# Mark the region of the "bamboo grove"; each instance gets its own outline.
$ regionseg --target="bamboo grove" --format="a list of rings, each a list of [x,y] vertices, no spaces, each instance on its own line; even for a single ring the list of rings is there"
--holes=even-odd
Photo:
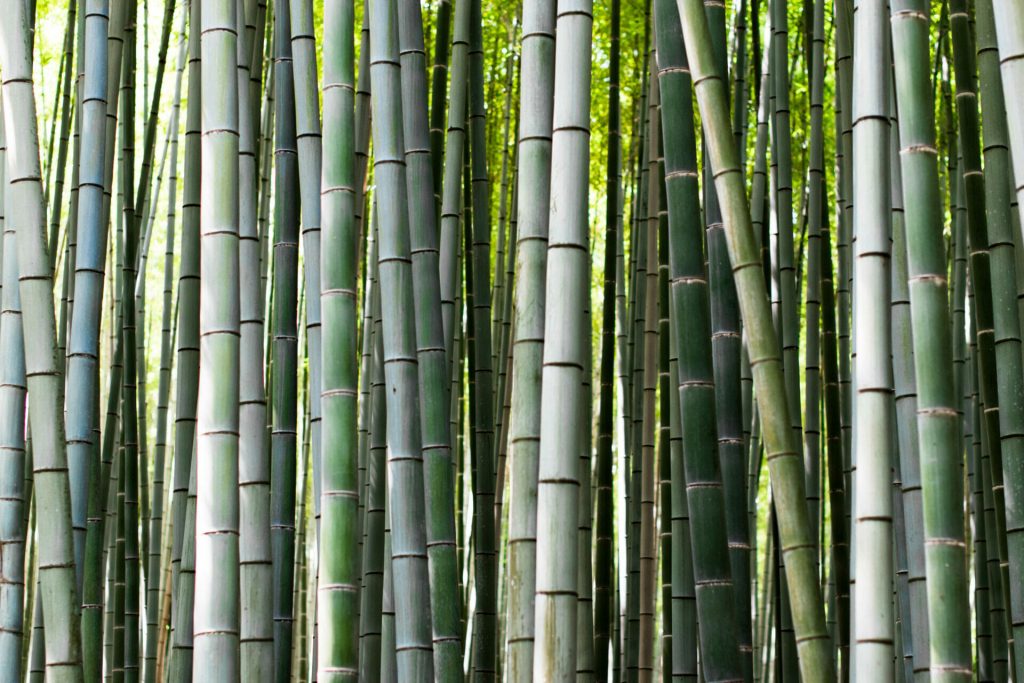
[[[1024,681],[1024,29],[1021,0],[513,0],[0,0],[0,682],[587,681],[974,681]]]

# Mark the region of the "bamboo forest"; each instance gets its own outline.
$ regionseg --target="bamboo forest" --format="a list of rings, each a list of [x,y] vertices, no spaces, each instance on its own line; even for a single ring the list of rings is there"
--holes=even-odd
[[[421,682],[1024,683],[1024,502],[1024,0],[0,0],[0,683],[416,683]]]

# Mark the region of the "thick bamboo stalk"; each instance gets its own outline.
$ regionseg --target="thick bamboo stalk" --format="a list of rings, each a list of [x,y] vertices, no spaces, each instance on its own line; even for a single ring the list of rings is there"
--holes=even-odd
[[[728,543],[724,494],[717,446],[721,445],[721,434],[717,433],[716,394],[708,285],[704,277],[704,255],[697,209],[694,138],[686,59],[676,5],[663,0],[656,6],[659,82],[664,81],[662,113],[665,135],[665,167],[669,228],[669,263],[672,294],[672,320],[675,330],[681,434],[698,619],[703,626],[699,633],[704,675],[710,680],[742,680],[743,666]],[[682,110],[680,118],[672,114]]]
[[[25,400],[26,390],[25,361],[20,298],[18,282],[19,273],[16,226],[5,220],[5,197],[9,192],[5,171],[6,149],[2,111],[3,103],[0,98],[0,226],[3,230],[3,272],[2,303],[0,307],[0,448],[5,452],[0,479],[3,487],[0,508],[0,545],[3,549],[5,561],[0,567],[0,593],[5,604],[11,605],[12,609],[4,612],[0,627],[0,671],[5,678],[14,681],[22,680],[22,653],[23,630],[27,622],[22,608],[26,577],[25,562],[26,535],[22,521],[28,502],[25,497]]]
[[[420,680],[432,678],[431,608],[426,547],[423,458],[419,412],[413,282],[410,252],[409,216],[402,122],[403,115],[398,44],[397,8],[395,0],[374,0],[370,7],[372,99],[377,116],[373,117],[374,173],[379,191],[390,200],[378,203],[379,215],[378,265],[382,308],[385,377],[387,384],[389,502],[392,522],[391,552],[393,575],[397,672],[400,680]]]
[[[239,124],[237,66],[237,18],[234,3],[204,2],[201,20],[202,81],[206,85],[202,119],[202,151],[204,170],[200,209],[200,354],[210,362],[200,364],[196,434],[197,488],[195,566],[196,570],[193,676],[198,681],[238,681],[240,674],[239,645],[240,612],[239,607],[239,368],[239,244]]]
[[[510,494],[509,499],[508,556],[509,586],[505,626],[507,643],[504,673],[510,682],[532,681],[534,650],[534,612],[536,579],[537,489],[541,419],[541,380],[544,339],[544,311],[551,170],[551,140],[554,81],[554,40],[556,3],[548,0],[529,0],[523,4],[523,30],[519,132],[518,150],[519,188],[516,211],[517,235],[514,299],[514,331],[512,362],[512,403],[509,421]],[[456,5],[456,28],[458,32],[459,4]]]
[[[403,138],[406,168],[406,189],[408,202],[416,331],[416,349],[419,391],[419,413],[424,463],[427,544],[430,576],[432,633],[436,676],[442,679],[459,676],[462,664],[455,545],[454,493],[449,428],[449,371],[444,345],[439,268],[439,244],[434,202],[428,118],[424,38],[419,4],[403,0],[399,7],[398,33],[401,66]]]
[[[48,675],[54,680],[78,681],[82,679],[79,610],[75,583],[71,509],[64,430],[62,379],[56,355],[56,322],[54,314],[52,278],[47,252],[44,208],[39,161],[39,146],[33,83],[29,20],[24,3],[13,3],[0,31],[0,66],[3,70],[4,123],[7,134],[7,217],[18,229],[19,289],[24,315],[23,324],[27,384],[30,394],[28,404],[29,422],[37,426],[33,442],[34,485],[40,498],[48,502],[44,523],[39,523],[39,550],[43,613],[50,626],[45,631]]]
[[[929,622],[931,626],[931,674],[941,680],[965,680],[970,677],[966,567],[963,542],[962,481],[957,458],[957,411],[953,394],[951,346],[949,342],[945,254],[941,233],[941,215],[929,70],[927,4],[911,0],[900,0],[891,6],[895,77],[899,122],[915,368],[918,381],[918,430],[922,446],[921,465]]]
[[[577,649],[577,554],[571,551],[576,546],[579,491],[579,450],[582,446],[580,430],[563,427],[585,417],[581,388],[585,348],[580,333],[590,332],[589,312],[589,235],[587,198],[589,157],[592,9],[591,0],[562,0],[558,6],[556,29],[560,37],[555,46],[550,201],[544,328],[545,341],[542,374],[537,509],[537,578],[535,604],[535,638],[533,670],[534,680],[563,680],[575,674]]]
[[[355,190],[354,51],[354,3],[341,1],[325,5],[324,78],[324,135],[338,143],[325,150],[321,194],[322,233],[321,254],[321,307],[323,327],[322,367],[323,371],[323,441],[321,522],[326,541],[320,559],[316,609],[321,620],[317,648],[318,681],[353,680],[358,669],[359,603],[359,556],[356,552],[359,501],[356,442],[357,374],[355,347],[357,326]]]
[[[885,55],[888,39],[884,1],[861,0],[855,15],[853,78],[855,85],[853,119],[854,227],[855,240],[853,329],[856,335],[854,454],[855,463],[855,574],[857,578],[857,597],[854,608],[853,653],[857,681],[887,680],[893,677],[894,639],[892,601],[893,570],[891,469],[894,461],[892,428],[894,416],[891,352],[890,273],[891,207],[889,193],[889,68],[886,60],[875,58],[880,45]]]

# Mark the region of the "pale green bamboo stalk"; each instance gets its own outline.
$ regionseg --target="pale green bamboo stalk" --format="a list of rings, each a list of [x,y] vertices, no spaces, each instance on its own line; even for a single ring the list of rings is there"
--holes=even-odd
[[[517,235],[514,298],[514,332],[511,381],[513,395],[509,421],[509,482],[508,571],[510,579],[505,620],[505,675],[509,681],[519,683],[532,680],[534,649],[534,600],[536,577],[536,546],[537,532],[536,503],[541,411],[541,366],[543,357],[546,250],[549,217],[550,161],[554,75],[553,53],[556,3],[549,0],[527,0],[523,6],[523,30],[521,78],[521,102],[536,105],[521,107],[518,128],[519,190],[516,209]],[[456,3],[456,32],[459,27],[460,6]]]
[[[0,543],[4,550],[5,561],[0,566],[0,599],[12,608],[4,611],[0,625],[0,672],[6,680],[21,681],[23,629],[26,624],[23,602],[26,576],[25,565],[26,535],[22,520],[28,505],[24,475],[25,461],[25,399],[26,391],[25,360],[18,276],[19,272],[15,224],[5,221],[5,195],[10,191],[6,179],[6,148],[3,119],[3,101],[0,97],[0,228],[3,232],[2,259],[3,284],[0,311],[0,449],[5,452],[0,473]]]
[[[204,165],[200,210],[200,355],[214,362],[200,364],[197,421],[197,490],[195,563],[196,569],[193,676],[197,681],[238,681],[240,673],[239,648],[239,436],[239,251],[239,127],[237,67],[237,32],[236,9],[232,3],[207,2],[203,2],[200,40],[202,79],[207,94],[202,111],[202,146]]]
[[[39,161],[39,145],[32,76],[31,29],[24,4],[15,1],[8,9],[8,15],[0,30],[0,67],[3,71],[4,124],[7,135],[7,217],[18,230],[19,287],[23,310],[29,314],[23,317],[26,374],[29,391],[29,421],[37,425],[34,440],[34,486],[40,499],[49,502],[45,522],[39,524],[39,550],[43,611],[49,626],[45,632],[48,675],[55,681],[80,681],[82,677],[78,602],[75,581],[71,510],[64,428],[62,379],[56,354],[56,322],[54,314],[52,278],[47,252],[44,208]]]
[[[184,683],[191,680],[193,652],[193,611],[195,584],[195,533],[184,534],[178,568],[176,576],[172,576],[174,594],[171,641],[168,670],[168,680],[172,683]],[[196,488],[197,458],[190,459],[190,468],[187,498],[183,506],[183,525],[190,529],[194,529],[196,509]]]
[[[76,314],[71,316],[66,367],[66,415],[68,459],[73,516],[85,525],[97,527],[87,521],[88,501],[95,486],[101,508],[106,494],[101,482],[90,485],[90,460],[96,458],[99,450],[98,436],[93,430],[98,421],[98,393],[99,340],[107,244],[110,180],[113,172],[113,128],[109,119],[111,113],[116,117],[122,42],[111,43],[108,33],[119,36],[124,23],[124,7],[116,4],[111,15],[106,0],[90,0],[85,7],[85,62],[82,92],[82,136],[92,144],[83,145],[79,174],[74,284]],[[83,577],[83,651],[86,661],[86,676],[94,676],[99,659],[91,660],[99,644],[100,635],[97,610],[102,598],[102,568],[86,560],[86,546],[92,537],[95,552],[101,551],[102,533],[98,528],[92,533],[87,529],[80,542],[84,566]]]
[[[356,194],[354,96],[354,3],[344,0],[324,4],[324,134],[335,143],[325,149],[321,192],[322,236],[320,259],[321,287],[323,392],[321,398],[323,411],[322,502],[322,531],[331,541],[322,545],[317,588],[317,610],[320,620],[317,644],[317,679],[324,682],[355,679],[359,667],[360,557],[357,552],[359,523],[358,456],[356,445],[357,382],[356,347],[358,316],[355,202]]]
[[[857,578],[857,598],[854,604],[853,656],[857,681],[889,680],[895,675],[892,594],[893,567],[891,469],[894,461],[893,444],[894,409],[891,359],[890,264],[891,205],[889,195],[889,66],[886,59],[877,59],[879,47],[883,55],[888,53],[888,35],[884,0],[861,0],[855,15],[853,77],[856,84],[853,115],[854,232],[856,236],[853,287],[854,306],[852,326],[856,334],[854,449],[855,471],[855,574]]]
[[[535,635],[538,646],[534,648],[533,675],[535,680],[565,680],[576,674],[577,636],[577,554],[571,550],[576,547],[579,497],[579,453],[582,446],[580,429],[564,428],[586,418],[581,387],[586,348],[579,336],[590,333],[589,312],[589,247],[588,202],[591,54],[593,17],[591,0],[562,0],[558,6],[556,30],[560,38],[555,46],[549,226],[544,324],[545,341],[542,374],[537,509]]]

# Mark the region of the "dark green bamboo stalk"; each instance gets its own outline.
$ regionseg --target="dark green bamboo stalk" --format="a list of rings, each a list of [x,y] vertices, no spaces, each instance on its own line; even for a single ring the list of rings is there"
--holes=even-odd
[[[699,204],[696,192],[694,131],[684,126],[692,117],[686,60],[676,6],[663,0],[656,5],[659,81],[666,86],[662,111],[665,136],[665,165],[669,228],[669,262],[672,291],[672,323],[675,327],[682,448],[691,537],[698,618],[702,626],[699,636],[705,676],[709,680],[737,680],[743,678],[743,668],[727,538],[724,494],[718,452],[722,437],[713,426],[717,424],[710,310],[699,221]],[[745,500],[740,497],[740,516],[744,517]],[[741,467],[743,451],[736,447]]]
[[[455,320],[462,312],[455,304],[459,289],[459,267],[457,263],[460,243],[460,217],[462,210],[462,174],[466,143],[466,119],[468,88],[468,57],[470,6],[468,2],[456,6],[451,59],[451,88],[448,93],[449,111],[445,148],[443,178],[436,182],[441,182],[440,265],[443,328],[447,360],[453,373],[457,354],[453,352],[453,342],[461,324]],[[435,102],[432,110],[433,126],[441,115]],[[436,153],[432,152],[435,168],[439,162]],[[435,98],[438,77],[435,70]]]
[[[297,448],[297,352],[298,248],[299,218],[297,153],[289,0],[277,0],[274,13],[275,163],[275,187],[278,199],[275,203],[273,260],[272,363],[271,388],[271,511],[273,567],[274,683],[290,683],[293,630],[293,596],[295,537],[295,495]]]
[[[1007,524],[1019,526],[1012,501],[1019,498],[1024,481],[1012,466],[1004,467],[1003,462],[1012,463],[1024,456],[1024,435],[1019,435],[1024,417],[1024,409],[1011,406],[1013,402],[1021,402],[1023,388],[1019,370],[1020,354],[1011,359],[1014,338],[1019,339],[1019,326],[1008,319],[1007,298],[1012,302],[1015,290],[1014,260],[1004,252],[1000,265],[1010,273],[993,270],[989,247],[987,196],[981,166],[974,39],[968,21],[966,2],[951,0],[949,5],[956,93],[958,134],[964,188],[962,204],[966,206],[968,244],[970,248],[970,274],[977,316],[979,385],[985,428],[983,432],[991,460],[991,475],[995,488],[992,493],[996,509],[994,533],[996,541],[989,550],[996,550],[1002,575],[1003,617],[1010,620],[1010,575],[1008,568]],[[1010,513],[1007,517],[1004,489],[1004,476],[1010,488]],[[1005,239],[1009,225],[996,226],[998,237]],[[993,206],[992,218],[998,220],[1007,213]],[[999,324],[996,328],[994,309],[1001,308]],[[1005,348],[1000,355],[995,348],[997,341]],[[1017,377],[1010,375],[1014,367],[1018,368]],[[1010,621],[1000,627],[1009,631]],[[995,196],[1002,200],[1006,193],[1000,193]]]
[[[613,524],[614,507],[612,454],[614,411],[615,334],[616,274],[621,163],[620,105],[619,101],[621,0],[612,0],[610,7],[610,46],[608,112],[608,138],[606,190],[605,244],[600,373],[600,394],[596,474],[596,518],[594,564],[595,587],[594,592],[594,667],[596,680],[603,683],[609,679],[608,653],[617,607],[613,602],[614,545]]]
[[[469,118],[473,222],[472,242],[474,327],[474,383],[471,394],[475,415],[473,422],[474,454],[477,464],[477,475],[474,481],[474,509],[476,608],[474,618],[473,658],[476,680],[489,680],[495,676],[497,659],[497,549],[493,513],[494,489],[494,423],[491,318],[490,238],[491,232],[489,183],[487,159],[483,61],[482,13],[480,0],[470,0],[468,64],[469,68]]]
[[[143,143],[143,150],[138,190],[134,199],[134,211],[141,216],[148,201],[156,199],[150,197],[150,179],[156,146],[157,125],[159,117],[162,86],[165,73],[170,36],[176,4],[175,0],[165,0],[163,17],[161,23],[161,36],[158,52],[151,104],[144,111],[147,117]],[[143,74],[148,79],[148,62],[144,62]],[[143,103],[147,100],[148,91],[143,92]],[[148,15],[144,9],[143,18],[148,20]],[[148,49],[144,49],[143,55],[148,57]],[[148,42],[148,30],[145,35]],[[130,197],[129,202],[133,201]]]
[[[119,317],[122,323],[119,342],[124,354],[121,400],[121,475],[119,479],[117,557],[115,600],[115,639],[122,640],[119,658],[118,641],[114,645],[115,669],[121,663],[125,683],[138,681],[140,664],[139,639],[140,590],[139,543],[139,507],[140,469],[138,390],[138,358],[135,291],[138,258],[141,239],[138,217],[131,199],[135,191],[135,146],[134,137],[137,7],[130,6],[125,25],[125,57],[123,61],[121,108],[121,133],[122,161],[119,172],[122,222],[124,227],[120,310]],[[123,634],[118,638],[118,625],[123,627]]]
[[[704,180],[704,201],[710,305],[710,327],[717,428],[717,447],[725,506],[725,525],[727,533],[736,621],[736,635],[745,678],[752,674],[751,643],[749,576],[749,534],[746,511],[746,454],[743,447],[742,413],[734,408],[740,404],[741,330],[739,306],[730,267],[718,196],[714,190],[711,164],[707,160],[705,147]],[[706,0],[705,5],[719,73],[727,74],[726,20],[724,5],[713,0]],[[684,454],[688,428],[683,422]],[[689,374],[680,366],[681,375]],[[737,107],[746,105],[737,101]]]
[[[60,106],[60,129],[57,147],[56,174],[51,186],[50,176],[54,139],[52,130],[50,140],[46,172],[47,174],[44,195],[50,208],[49,241],[48,249],[51,261],[51,271],[56,266],[57,238],[59,230],[61,214],[64,208],[63,197],[70,131],[72,123],[72,105],[71,88],[72,56],[77,33],[75,29],[78,0],[69,0],[68,6],[59,83],[57,90]],[[55,127],[58,119],[56,101],[52,122]],[[76,567],[81,566],[81,557],[76,556]],[[80,568],[77,575],[81,576]]]
[[[998,392],[1000,404],[999,418],[1004,454],[1004,477],[1006,488],[1006,539],[1009,576],[1019,576],[1024,558],[1024,517],[1017,503],[1024,494],[1024,480],[1013,463],[1024,457],[1020,450],[1024,445],[1024,399],[1022,381],[1020,321],[1016,304],[1016,268],[1011,206],[1011,188],[1006,179],[1011,176],[1003,86],[999,71],[995,19],[991,0],[980,0],[976,5],[978,57],[984,138],[984,167],[985,205],[991,266],[994,331]],[[1011,580],[1008,587],[1013,643],[1024,643],[1024,592],[1019,581]],[[1019,679],[1024,673],[1024,657],[1017,653],[1014,663],[1014,678]]]
[[[442,201],[442,182],[444,178],[444,162],[445,124],[447,99],[448,63],[450,52],[451,32],[451,2],[447,0],[439,0],[435,20],[433,61],[430,72],[431,79],[430,94],[430,142],[436,211],[439,224]]]

